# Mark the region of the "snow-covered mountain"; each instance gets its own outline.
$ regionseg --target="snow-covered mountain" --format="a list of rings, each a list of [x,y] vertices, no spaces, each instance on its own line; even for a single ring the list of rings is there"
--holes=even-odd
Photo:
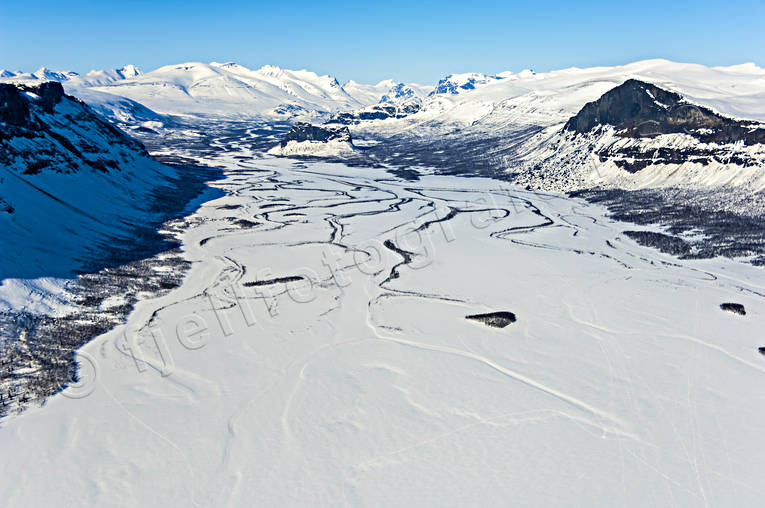
[[[398,104],[414,100],[420,103],[424,95],[421,90],[419,90],[403,83],[396,83],[380,98],[379,103],[382,104]]]
[[[693,185],[720,185],[724,183],[752,181],[753,172],[765,173],[759,158],[751,153],[759,148],[737,146],[734,142],[727,150],[728,154],[717,167],[710,163],[702,169],[688,167],[692,162],[681,159],[663,167],[663,173],[675,175],[674,179],[646,178],[651,171],[636,175],[595,156],[596,146],[581,135],[575,140],[561,141],[564,125],[588,103],[597,100],[609,91],[633,78],[679,95],[685,104],[700,106],[727,118],[765,122],[765,70],[752,64],[713,68],[664,60],[648,60],[618,67],[574,68],[544,73],[501,73],[496,76],[474,75],[453,75],[444,79],[413,114],[366,118],[345,123],[358,124],[351,129],[362,137],[395,141],[395,153],[404,153],[408,142],[411,150],[425,155],[434,152],[424,147],[449,140],[450,147],[470,143],[477,147],[474,155],[484,161],[491,159],[494,170],[511,173],[524,172],[523,183],[551,190],[569,190],[588,185],[623,185],[630,181],[637,186],[686,184]],[[681,133],[644,140],[646,152],[696,142],[683,138]],[[566,179],[572,168],[571,151],[575,148],[581,154],[591,155],[586,162],[591,174],[584,179],[578,167],[571,179]],[[558,174],[555,185],[551,186],[547,171],[555,167]],[[746,178],[731,178],[730,170],[740,170],[747,174]],[[644,143],[633,139],[620,138],[619,143]],[[723,178],[718,171],[722,165],[727,172]],[[428,159],[419,162],[434,164],[440,162]],[[682,165],[687,171],[672,171]],[[541,164],[548,159],[552,164]]]
[[[765,69],[749,64],[727,67],[706,67],[701,65],[679,63],[656,59],[613,67],[573,68],[543,73],[523,72],[516,74],[508,72],[487,79],[474,81],[472,88],[454,87],[458,93],[449,92],[457,83],[470,84],[470,80],[451,81],[452,77],[441,80],[448,85],[431,93],[419,114],[409,122],[426,128],[429,123],[451,124],[463,127],[473,125],[477,126],[528,125],[547,126],[565,122],[588,102],[595,100],[609,90],[633,77],[681,94],[692,102],[706,106],[729,116],[765,121]]]
[[[12,81],[52,81],[65,82],[70,86],[94,86],[105,85],[117,81],[136,77],[143,74],[135,65],[126,65],[120,68],[105,70],[92,70],[83,76],[76,72],[70,71],[54,71],[47,68],[43,67],[32,73],[19,71],[14,72],[3,69],[0,69],[0,78]]]
[[[84,75],[69,71],[59,72],[43,68],[33,73],[15,72],[0,70],[0,81],[35,86],[40,83],[50,81],[61,82],[67,92],[86,102],[93,109],[103,116],[127,130],[134,129],[155,129],[161,127],[165,120],[162,116],[143,105],[128,98],[106,92],[98,91],[94,87],[107,85],[119,81],[143,75],[135,65],[127,65],[116,69],[102,70],[93,70]]]
[[[401,98],[403,93],[408,97],[416,97],[423,98],[433,91],[434,86],[424,86],[412,83],[406,84],[389,79],[380,82],[375,85],[366,85],[350,80],[342,86],[348,93],[361,102],[369,105],[381,102],[387,102],[391,99]]]
[[[102,70],[93,70],[82,76],[79,75],[69,78],[69,85],[84,86],[103,86],[108,85],[117,81],[139,77],[143,74],[135,65],[127,65],[116,69]]]
[[[755,121],[734,119],[689,101],[681,95],[642,81],[631,79],[609,91],[595,101],[588,103],[560,129],[556,126],[546,129],[522,144],[512,165],[518,183],[555,190],[568,190],[604,186],[628,189],[682,185],[702,189],[736,186],[757,192],[765,188],[765,125]]]
[[[455,95],[468,90],[474,90],[478,86],[483,85],[502,78],[498,76],[492,76],[480,73],[463,73],[459,74],[451,74],[440,80],[433,91],[428,95],[448,94]]]
[[[349,81],[342,86],[335,78],[306,71],[292,71],[268,65],[254,71],[236,63],[190,63],[166,66],[144,74],[131,65],[111,71],[93,71],[85,75],[41,69],[33,74],[14,73],[3,80],[61,80],[68,92],[82,98],[112,120],[123,125],[156,130],[163,126],[162,114],[185,115],[189,114],[223,118],[260,117],[353,125],[354,134],[380,141],[393,140],[398,144],[389,153],[404,153],[408,142],[423,155],[445,151],[424,148],[450,138],[450,147],[471,143],[475,150],[462,150],[457,158],[450,156],[447,162],[473,155],[496,170],[520,175],[518,183],[554,190],[573,190],[589,185],[643,186],[685,184],[694,185],[753,182],[761,166],[755,149],[729,146],[718,163],[726,170],[724,178],[713,163],[701,168],[687,166],[691,162],[676,158],[667,166],[645,157],[643,171],[630,173],[594,153],[604,154],[603,143],[582,135],[570,141],[564,134],[563,126],[585,106],[631,78],[680,95],[682,100],[730,118],[765,121],[765,70],[751,64],[715,68],[660,60],[649,60],[616,67],[573,68],[539,74],[527,69],[517,73],[507,71],[492,75],[477,73],[450,74],[430,88],[386,80],[372,86]],[[642,144],[643,154],[685,143],[680,132],[668,137],[656,137],[642,141],[615,139],[620,143]],[[675,176],[674,180],[649,176],[646,166]],[[441,164],[441,160],[419,159],[405,159],[426,164]],[[742,169],[744,176],[730,175],[730,169]],[[554,167],[556,178],[547,177]],[[477,161],[466,161],[468,168]],[[684,171],[673,171],[684,164]]]
[[[71,71],[54,71],[45,67],[43,67],[33,72],[11,71],[4,69],[0,69],[0,79],[19,81],[29,80],[34,81],[58,81],[60,82],[80,78],[78,73]]]
[[[379,99],[376,104],[352,111],[343,111],[336,113],[329,118],[326,123],[345,124],[355,124],[367,120],[382,120],[390,118],[402,118],[415,113],[420,109],[423,101],[427,96],[427,89],[414,85],[409,85],[402,83],[394,83]]]
[[[113,82],[92,89],[129,98],[161,113],[248,116],[264,116],[284,117],[301,116],[316,117],[332,112],[357,108],[368,104],[368,98],[364,96],[354,97],[345,90],[335,78],[326,75],[321,76],[309,71],[292,71],[273,66],[265,66],[254,71],[234,63],[187,63],[166,66],[140,76]]]
[[[355,150],[348,127],[316,126],[302,122],[296,122],[291,129],[282,139],[279,144],[268,151],[270,155],[285,156],[335,157],[352,154]]]
[[[103,257],[103,252],[129,239],[133,230],[151,222],[156,214],[151,211],[158,190],[178,177],[177,171],[150,158],[143,146],[103,119],[84,103],[65,93],[59,82],[45,82],[35,86],[0,83],[0,224],[4,257],[0,267],[0,279],[58,275],[62,276],[87,267],[92,259]]]
[[[196,114],[227,117],[318,118],[341,111],[348,111],[375,104],[385,97],[387,101],[425,97],[433,88],[385,80],[375,85],[366,85],[350,81],[343,86],[334,77],[303,70],[289,70],[270,65],[253,70],[235,63],[209,63],[192,62],[175,65],[168,65],[144,74],[134,66],[128,65],[118,69],[91,71],[84,75],[70,72],[55,72],[43,69],[33,73],[15,73],[4,70],[1,79],[8,81],[54,80],[62,82],[67,92],[87,100],[92,99],[105,108],[109,105],[109,98],[116,96],[138,103],[158,113],[178,115]],[[94,92],[109,94],[98,96]]]
[[[351,95],[361,102],[368,104],[373,104],[379,101],[381,97],[397,84],[394,80],[388,79],[373,85],[360,83],[353,80],[351,80],[343,84],[343,88]]]
[[[561,191],[596,186],[628,188],[684,184],[695,186],[765,186],[765,70],[752,65],[718,68],[650,61],[612,68],[449,76],[437,94],[399,83],[345,87],[329,76],[269,67],[253,71],[234,64],[184,64],[142,74],[132,69],[87,73],[12,73],[0,87],[0,404],[0,492],[8,506],[86,505],[228,506],[337,504],[368,505],[503,505],[509,500],[528,506],[650,506],[668,500],[679,506],[760,506],[765,463],[762,338],[764,271],[754,266],[714,256],[738,256],[765,266],[765,219],[731,223],[675,198],[668,204],[693,226],[658,230],[647,221],[628,226],[577,197],[519,188],[500,180],[434,174],[460,170],[475,176],[486,166],[518,184]],[[167,157],[222,169],[218,200],[189,185],[195,171],[164,165],[94,110],[114,120],[149,128],[169,114],[198,113],[198,132],[169,128],[157,143]],[[350,124],[318,126],[297,121],[271,154],[326,156],[334,162],[264,157],[263,147],[288,128],[288,122],[255,121],[249,116],[321,118]],[[161,226],[180,246],[171,257],[146,247]],[[170,203],[184,209],[190,196],[204,203],[196,212],[165,223]],[[706,219],[730,236],[707,240]],[[649,202],[647,213],[664,218],[661,207]]]

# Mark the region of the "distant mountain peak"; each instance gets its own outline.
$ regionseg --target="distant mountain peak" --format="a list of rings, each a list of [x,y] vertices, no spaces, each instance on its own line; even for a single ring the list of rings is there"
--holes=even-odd
[[[448,94],[455,95],[464,91],[473,90],[477,86],[489,83],[501,79],[501,77],[479,73],[464,73],[460,74],[451,74],[440,80],[435,89],[428,95]]]
[[[135,65],[128,64],[116,70],[125,78],[136,77],[144,74]]]
[[[65,81],[75,77],[79,76],[79,74],[75,72],[71,71],[63,71],[59,72],[53,71],[45,67],[42,67],[36,71],[31,75],[40,80],[59,81]]]
[[[283,74],[284,70],[277,66],[268,64],[263,66],[259,69],[257,71],[262,74],[269,76],[277,77]]]
[[[418,98],[416,92],[409,86],[403,83],[395,83],[386,94],[382,96],[379,102],[381,104],[394,104],[413,99]]]

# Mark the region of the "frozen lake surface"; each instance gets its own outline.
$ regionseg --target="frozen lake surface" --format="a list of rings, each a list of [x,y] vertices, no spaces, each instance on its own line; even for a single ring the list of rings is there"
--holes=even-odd
[[[638,244],[621,233],[629,227],[606,218],[603,209],[575,199],[518,190],[496,180],[433,175],[407,182],[378,169],[246,157],[244,151],[200,161],[227,167],[227,178],[212,184],[227,192],[189,217],[181,238],[185,258],[194,263],[181,287],[164,296],[139,302],[126,324],[88,343],[80,352],[82,384],[0,424],[0,491],[9,506],[248,506],[319,505],[736,506],[762,506],[761,480],[765,471],[765,358],[757,352],[765,342],[765,271],[730,260],[681,261]],[[503,328],[465,317],[500,312]],[[746,316],[720,310],[722,303],[744,304]]]

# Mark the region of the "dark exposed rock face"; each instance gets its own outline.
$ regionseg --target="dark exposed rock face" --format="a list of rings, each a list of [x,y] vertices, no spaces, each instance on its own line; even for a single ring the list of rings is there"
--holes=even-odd
[[[60,102],[64,96],[64,90],[60,82],[45,82],[32,88],[30,91],[40,96],[40,102],[43,110],[48,113],[52,113],[54,106]]]
[[[400,104],[392,104],[388,102],[382,103],[359,110],[351,112],[342,112],[334,115],[325,123],[330,124],[357,124],[362,121],[369,120],[383,120],[391,118],[401,118],[415,113],[419,111],[421,107],[419,101],[410,101]]]
[[[0,84],[0,163],[9,167],[23,165],[23,174],[37,174],[44,168],[59,172],[73,172],[82,164],[104,172],[117,168],[119,163],[110,149],[119,146],[144,156],[148,156],[143,145],[109,123],[76,98],[66,95],[60,82],[46,82],[33,86],[22,84]],[[73,107],[63,114],[54,109],[64,101],[68,101]],[[100,148],[92,142],[92,136],[97,136],[106,142]]]
[[[719,306],[722,310],[738,314],[743,316],[746,315],[745,307],[741,304],[735,303],[724,303]]]
[[[47,113],[52,113],[54,106],[60,102],[65,95],[62,85],[58,82],[45,82],[35,86],[0,83],[0,122],[20,127],[30,120],[30,97],[27,93],[38,97],[39,106]]]
[[[0,123],[5,123],[11,125],[22,125],[29,119],[29,101],[23,94],[22,90],[12,84],[0,83]]]
[[[634,144],[626,146],[608,146],[595,152],[601,162],[611,161],[622,169],[634,173],[654,164],[679,165],[690,161],[704,165],[712,163],[737,165],[745,167],[760,164],[760,161],[732,147],[737,143],[752,145],[765,143],[765,130],[754,122],[737,120],[720,115],[707,108],[691,104],[680,95],[638,80],[630,79],[606,93],[597,100],[587,104],[565,124],[564,131],[577,135],[592,134],[596,135],[606,126],[614,127],[617,137],[637,139],[651,138],[664,134],[683,134],[690,137],[685,146],[650,148]]]
[[[352,142],[351,135],[348,127],[335,127],[317,126],[304,122],[296,122],[288,133],[281,140],[281,146],[285,147],[289,141],[303,142],[304,141],[313,141],[326,142],[331,141]]]
[[[490,313],[470,315],[466,316],[466,319],[480,322],[488,326],[498,328],[503,328],[516,321],[516,317],[514,313],[506,311],[499,311]]]
[[[638,80],[631,79],[606,93],[597,100],[586,104],[579,113],[567,122],[563,129],[579,133],[589,132],[599,126],[610,125],[616,128],[621,137],[652,137],[660,134],[683,133],[690,134],[703,143],[734,143],[742,140],[746,144],[765,143],[765,129],[757,128],[754,122],[738,121],[718,114],[707,108],[691,104],[678,94]]]

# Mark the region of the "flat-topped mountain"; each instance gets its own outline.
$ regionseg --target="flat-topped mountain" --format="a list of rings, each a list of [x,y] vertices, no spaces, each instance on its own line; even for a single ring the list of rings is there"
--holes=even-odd
[[[282,139],[278,145],[268,152],[274,155],[336,156],[345,153],[353,153],[355,149],[352,142],[351,134],[347,126],[319,126],[304,122],[295,122],[290,130]]]
[[[734,143],[740,141],[747,145],[765,142],[765,130],[753,121],[739,121],[719,114],[706,107],[692,104],[679,94],[636,79],[631,79],[605,93],[597,100],[586,104],[579,113],[570,119],[564,126],[565,130],[580,133],[588,132],[600,126],[609,125],[615,128],[619,136],[640,138],[666,134],[682,133],[690,135],[705,143]]]
[[[290,141],[299,142],[309,141],[324,142],[336,141],[345,142],[351,142],[351,135],[348,127],[334,127],[318,126],[303,122],[297,122],[293,124],[292,128],[282,139],[280,143],[282,147],[286,146]]]

